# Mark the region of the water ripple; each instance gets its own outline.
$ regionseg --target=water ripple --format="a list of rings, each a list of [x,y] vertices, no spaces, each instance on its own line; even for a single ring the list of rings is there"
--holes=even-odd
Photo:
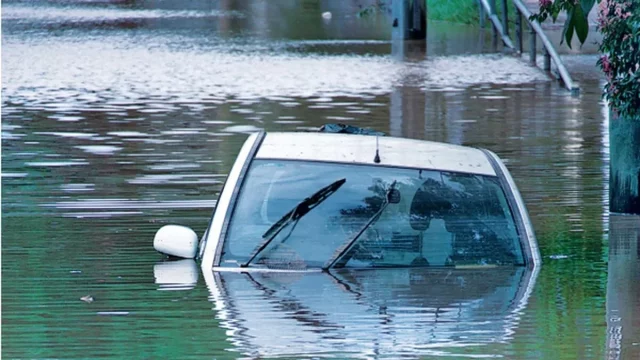
[[[40,206],[65,210],[74,209],[85,210],[90,209],[111,210],[116,209],[120,210],[137,209],[194,209],[211,208],[215,207],[216,200],[190,200],[168,201],[135,200],[123,199],[86,199],[88,200],[66,201],[44,204]]]
[[[2,17],[3,21],[17,20],[41,23],[51,22],[55,23],[64,22],[105,21],[167,18],[187,18],[210,17],[244,17],[243,13],[236,11],[227,11],[211,10],[207,11],[185,10],[138,9],[94,8],[86,8],[67,6],[39,6],[39,7],[10,4],[2,7]]]
[[[121,147],[104,145],[89,145],[85,146],[75,146],[75,148],[77,148],[89,153],[97,155],[112,155],[116,152],[117,152],[123,149]]]

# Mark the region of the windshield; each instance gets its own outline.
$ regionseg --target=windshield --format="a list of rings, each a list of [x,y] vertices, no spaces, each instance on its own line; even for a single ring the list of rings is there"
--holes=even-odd
[[[511,211],[497,177],[427,170],[316,162],[273,160],[254,160],[242,185],[224,242],[220,266],[237,266],[266,267],[276,269],[296,269],[319,268],[328,263],[341,267],[366,267],[435,266],[524,265],[524,260],[518,234]],[[342,178],[346,181],[319,202],[315,202],[311,209],[300,212],[299,208],[308,206],[318,191]],[[280,229],[277,233],[271,230],[274,224]]]

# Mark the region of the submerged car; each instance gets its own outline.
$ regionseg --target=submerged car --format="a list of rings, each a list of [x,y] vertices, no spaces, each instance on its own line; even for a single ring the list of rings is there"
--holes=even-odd
[[[154,240],[156,251],[175,257],[200,259],[202,270],[229,271],[318,271],[341,268],[447,267],[460,268],[519,266],[534,268],[540,263],[539,251],[525,205],[506,167],[496,154],[487,150],[441,143],[383,136],[301,132],[297,133],[259,133],[250,134],[240,151],[222,190],[208,228],[200,241],[193,230],[169,224],[158,231]]]

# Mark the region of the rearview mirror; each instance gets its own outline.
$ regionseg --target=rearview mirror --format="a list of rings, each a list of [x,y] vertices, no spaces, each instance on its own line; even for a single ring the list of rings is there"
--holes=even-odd
[[[159,252],[171,256],[189,259],[193,259],[196,255],[198,243],[198,238],[195,232],[191,229],[187,227],[178,225],[165,225],[157,231],[154,240],[154,248]]]

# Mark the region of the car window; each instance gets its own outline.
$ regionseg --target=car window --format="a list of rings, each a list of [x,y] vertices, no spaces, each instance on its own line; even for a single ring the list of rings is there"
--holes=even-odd
[[[254,160],[242,185],[223,246],[221,266],[245,266],[290,269],[304,269],[324,266],[352,241],[352,245],[336,259],[335,266],[356,267],[520,265],[524,263],[519,237],[510,208],[497,177],[426,170],[315,162],[274,160]],[[307,198],[323,188],[342,179],[344,183],[302,216],[294,220],[282,218]],[[266,233],[279,221],[286,224],[279,232]],[[395,193],[392,202],[387,201],[391,192]]]

